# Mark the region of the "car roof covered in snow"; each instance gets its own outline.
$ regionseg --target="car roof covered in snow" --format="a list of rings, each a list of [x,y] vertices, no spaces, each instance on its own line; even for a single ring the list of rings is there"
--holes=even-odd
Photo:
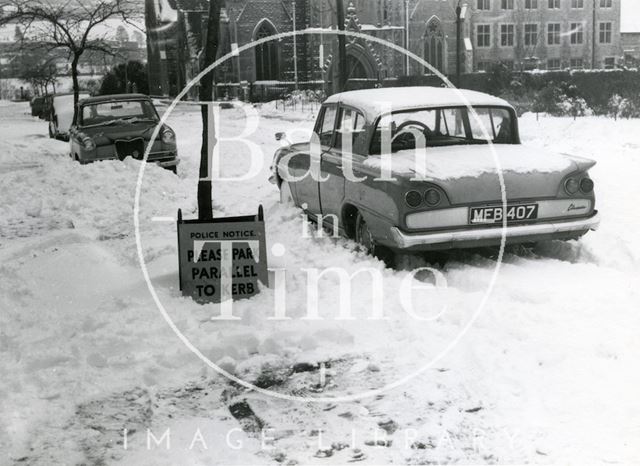
[[[365,112],[365,117],[370,121],[389,110],[389,103],[392,111],[426,108],[461,106],[489,106],[512,107],[507,101],[484,93],[469,90],[435,87],[398,87],[394,88],[384,88],[350,91],[332,95],[325,102],[326,104],[339,103],[354,107]]]
[[[92,104],[99,103],[116,101],[135,100],[150,100],[149,96],[142,94],[114,94],[112,95],[104,95],[92,97],[87,98],[82,101],[83,104]]]

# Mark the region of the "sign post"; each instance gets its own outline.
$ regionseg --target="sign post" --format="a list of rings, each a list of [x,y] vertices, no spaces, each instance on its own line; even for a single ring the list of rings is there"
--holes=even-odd
[[[234,217],[205,220],[183,220],[181,211],[178,212],[177,230],[178,234],[180,288],[184,296],[189,296],[199,303],[228,303],[232,301],[249,298],[260,292],[259,282],[268,287],[267,252],[263,209],[261,205],[257,216]]]

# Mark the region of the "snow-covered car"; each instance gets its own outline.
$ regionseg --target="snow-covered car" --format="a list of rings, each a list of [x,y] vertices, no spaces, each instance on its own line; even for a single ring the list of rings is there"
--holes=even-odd
[[[45,96],[34,96],[30,102],[31,115],[35,117],[41,117],[45,107]]]
[[[516,114],[512,106],[502,99],[474,91],[424,87],[352,91],[331,96],[323,103],[315,125],[313,142],[284,145],[275,153],[271,181],[279,186],[282,200],[302,206],[310,218],[362,244],[366,250],[376,255],[400,250],[414,251],[493,246],[501,244],[503,221],[507,220],[507,243],[531,243],[552,239],[568,240],[579,238],[599,226],[593,182],[588,172],[596,163],[580,157],[550,153],[521,145]],[[504,181],[508,207],[503,206],[498,160]],[[286,139],[285,133],[277,133],[276,139]]]
[[[74,109],[74,95],[72,94],[56,94],[50,99],[49,115],[48,119],[49,123],[49,137],[67,141],[69,138],[69,132],[73,121]],[[83,93],[79,93],[79,100],[89,98],[89,94]]]
[[[144,158],[145,151],[149,144],[155,128],[161,122],[156,109],[150,97],[140,94],[124,94],[120,95],[111,95],[88,98],[80,102],[76,122],[71,126],[70,157],[83,164],[103,160],[117,159],[122,160],[129,156],[140,160]],[[158,138],[154,141],[148,160],[176,173],[179,162],[175,134],[169,126],[163,124]]]

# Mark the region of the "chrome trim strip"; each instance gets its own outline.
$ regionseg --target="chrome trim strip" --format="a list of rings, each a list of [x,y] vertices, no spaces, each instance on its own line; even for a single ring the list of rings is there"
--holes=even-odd
[[[498,227],[457,231],[419,234],[405,234],[396,227],[392,227],[391,232],[394,241],[399,248],[410,248],[415,246],[470,241],[478,241],[490,239],[501,240],[503,228]],[[529,225],[515,225],[507,227],[507,238],[579,231],[590,230],[598,230],[601,215],[597,214],[589,218],[571,221],[533,224]]]
[[[423,211],[408,214],[405,219],[407,228],[413,231],[424,229],[449,228],[459,228],[469,225],[469,214],[472,208],[491,207],[501,207],[497,202],[466,207],[457,207]],[[538,204],[538,220],[553,219],[569,217],[579,217],[589,213],[592,208],[592,201],[588,199],[556,199],[552,200],[509,201],[508,206],[527,205]],[[499,225],[490,221],[489,225]]]
[[[172,159],[174,160],[164,161],[149,161],[149,163],[154,163],[164,168],[168,167],[177,166],[181,163],[179,159]]]

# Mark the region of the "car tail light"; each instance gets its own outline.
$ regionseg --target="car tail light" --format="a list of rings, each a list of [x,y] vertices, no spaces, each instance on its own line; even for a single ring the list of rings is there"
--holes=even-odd
[[[565,189],[568,194],[573,195],[577,193],[580,188],[580,184],[577,179],[573,178],[569,178],[565,183]]]
[[[589,178],[583,178],[580,183],[580,189],[583,193],[588,194],[594,191],[594,182]]]
[[[162,142],[166,144],[171,144],[175,142],[175,134],[171,129],[167,128],[165,128],[162,133]]]
[[[82,140],[83,145],[85,150],[90,151],[94,150],[96,149],[96,145],[92,138],[85,136]]]
[[[430,189],[426,191],[425,196],[425,200],[428,205],[432,207],[434,207],[441,203],[441,194],[435,189]]]
[[[422,203],[422,196],[419,192],[415,191],[409,191],[405,196],[405,200],[408,206],[412,207],[413,208],[419,207]]]

